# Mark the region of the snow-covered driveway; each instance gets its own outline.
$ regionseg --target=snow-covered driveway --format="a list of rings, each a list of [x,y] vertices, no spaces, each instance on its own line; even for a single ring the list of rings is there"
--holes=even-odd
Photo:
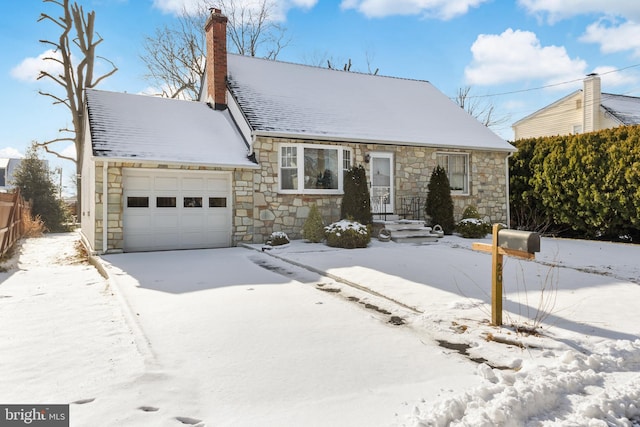
[[[108,271],[128,302],[143,335],[138,340],[146,340],[151,369],[180,379],[180,386],[173,390],[177,399],[189,401],[191,418],[217,426],[323,426],[390,425],[404,419],[408,402],[418,396],[429,399],[479,385],[482,379],[475,374],[477,366],[462,357],[448,355],[428,338],[417,334],[407,327],[389,324],[390,315],[411,316],[412,312],[353,290],[337,294],[331,280],[276,260],[266,254],[242,248],[129,254],[105,256]],[[166,405],[165,398],[148,395],[143,404],[161,408]],[[368,309],[361,302],[366,301],[380,310]]]

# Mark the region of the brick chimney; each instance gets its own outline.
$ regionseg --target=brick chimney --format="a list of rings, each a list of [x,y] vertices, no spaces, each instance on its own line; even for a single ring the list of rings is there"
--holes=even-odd
[[[207,82],[206,95],[206,102],[213,104],[215,109],[222,110],[227,109],[226,93],[227,58],[226,43],[226,27],[228,19],[222,14],[220,9],[212,8],[211,13],[205,24],[206,44],[206,78]]]
[[[595,73],[587,75],[583,82],[583,132],[590,132],[600,130],[600,120],[601,92],[601,81],[599,75]]]

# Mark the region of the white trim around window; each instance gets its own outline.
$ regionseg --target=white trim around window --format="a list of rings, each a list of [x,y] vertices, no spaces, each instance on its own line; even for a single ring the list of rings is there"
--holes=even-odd
[[[344,173],[353,166],[353,153],[350,148],[337,145],[299,144],[281,143],[278,148],[278,188],[280,193],[289,194],[343,194]]]
[[[451,193],[457,195],[469,195],[469,184],[470,180],[469,173],[469,153],[449,152],[437,152],[437,164],[443,167],[447,173],[451,188]]]

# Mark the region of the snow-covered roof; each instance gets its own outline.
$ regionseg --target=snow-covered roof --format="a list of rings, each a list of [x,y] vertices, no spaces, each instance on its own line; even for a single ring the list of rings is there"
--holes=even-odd
[[[349,72],[228,54],[228,80],[229,90],[238,103],[255,134],[328,140],[337,140],[387,144],[422,145],[431,147],[515,151],[515,148],[471,116],[428,82]]]
[[[635,125],[640,124],[640,98],[630,96],[602,93],[601,98],[601,105],[606,110],[623,124],[626,125]]]
[[[238,131],[228,111],[218,111],[201,102],[187,101],[147,96],[87,89],[86,96],[93,152],[94,156],[127,160],[178,163],[194,163],[215,166],[242,167],[254,167],[257,165],[247,158],[248,146]]]

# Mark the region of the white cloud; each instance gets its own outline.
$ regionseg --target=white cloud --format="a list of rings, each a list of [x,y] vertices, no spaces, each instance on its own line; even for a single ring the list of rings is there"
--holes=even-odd
[[[586,62],[578,58],[574,59],[570,58],[565,48],[561,46],[542,46],[534,32],[508,29],[499,35],[479,35],[471,48],[473,56],[472,62],[465,70],[465,76],[468,84],[475,85],[495,85],[504,83],[535,79],[544,81],[547,85],[575,79],[585,74]]]
[[[627,72],[629,71],[617,72],[617,67],[607,66],[596,67],[593,72],[600,75],[603,87],[621,87],[636,86],[640,81],[640,79],[636,72]]]
[[[421,15],[446,20],[462,15],[466,14],[470,8],[476,7],[489,0],[342,0],[341,9],[355,9],[366,16],[378,18],[393,15]]]
[[[640,3],[636,0],[609,0],[605,1],[599,0],[518,0],[518,3],[530,13],[548,17],[548,21],[552,23],[569,17],[588,14],[613,15],[631,19],[640,20]]]
[[[51,60],[46,60],[44,58],[59,57],[59,54],[53,50],[48,50],[35,57],[27,57],[10,71],[12,77],[18,80],[28,82],[35,82],[42,71],[50,72],[53,75],[59,75],[62,71],[62,67],[58,62]]]
[[[8,147],[0,149],[0,158],[23,158],[24,156],[18,149],[11,147]]]
[[[59,153],[63,156],[75,159],[77,158],[75,144],[71,144],[64,149]]]
[[[602,19],[588,26],[585,33],[580,39],[580,41],[590,43],[595,43],[600,45],[600,50],[604,53],[614,53],[626,51],[632,51],[635,56],[640,57],[640,24],[633,21],[628,21],[621,23],[608,19]]]
[[[213,6],[217,7],[220,2],[207,0],[153,0],[153,6],[165,13],[179,15],[186,11],[189,14],[194,14],[203,8]],[[289,9],[294,8],[310,9],[317,4],[318,0],[271,0],[266,3],[272,7],[272,19],[278,21],[284,21],[287,13]],[[237,9],[243,8],[251,10],[258,10],[261,6],[264,0],[233,0],[234,4]],[[221,0],[223,2],[230,0]]]

